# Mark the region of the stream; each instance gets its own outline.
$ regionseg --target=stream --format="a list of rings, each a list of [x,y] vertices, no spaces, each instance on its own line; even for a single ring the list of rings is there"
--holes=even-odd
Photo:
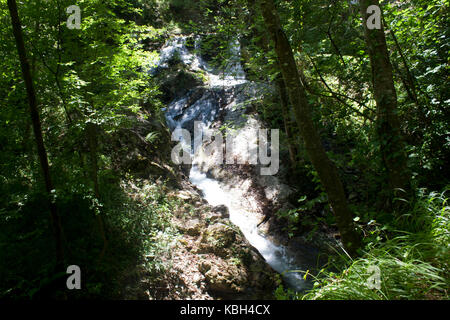
[[[237,40],[231,47],[231,61],[227,69],[219,73],[206,63],[199,54],[191,52],[186,46],[186,37],[177,37],[168,41],[161,51],[159,61],[155,61],[156,66],[151,73],[157,73],[159,68],[166,68],[169,60],[175,55],[191,70],[201,71],[208,76],[209,81],[200,98],[192,102],[192,90],[170,103],[166,111],[166,119],[169,127],[172,131],[179,128],[189,129],[192,133],[193,121],[201,121],[204,128],[208,128],[216,119],[220,111],[220,104],[218,100],[226,89],[234,89],[248,82],[245,78],[245,74],[239,61],[240,48]],[[272,242],[258,230],[258,219],[248,208],[243,205],[243,191],[240,196],[238,191],[231,192],[227,186],[201,172],[195,161],[195,150],[190,153],[194,164],[191,168],[189,176],[190,181],[202,191],[204,199],[212,206],[224,205],[228,208],[231,222],[238,226],[251,245],[255,247],[273,269],[282,275],[287,285],[296,291],[303,291],[307,286],[300,272],[292,272],[292,270],[305,270],[305,266],[299,261],[298,256],[286,247]],[[198,41],[195,41],[195,48],[198,49]]]

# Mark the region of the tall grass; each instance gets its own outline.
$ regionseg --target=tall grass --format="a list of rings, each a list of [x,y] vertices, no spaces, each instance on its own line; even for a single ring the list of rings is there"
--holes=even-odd
[[[401,226],[401,230],[396,230],[389,239],[383,242],[370,243],[361,257],[353,260],[344,254],[339,254],[338,263],[334,263],[314,277],[314,288],[301,297],[302,299],[353,300],[437,299],[449,299],[448,290],[450,286],[450,274],[449,270],[450,252],[450,208],[444,192],[440,194],[433,192],[427,195],[422,189],[419,199],[413,205],[408,213],[401,216],[395,221],[396,227]],[[379,286],[369,285],[374,274],[373,267],[379,268]],[[329,271],[332,267],[341,271],[336,273]]]

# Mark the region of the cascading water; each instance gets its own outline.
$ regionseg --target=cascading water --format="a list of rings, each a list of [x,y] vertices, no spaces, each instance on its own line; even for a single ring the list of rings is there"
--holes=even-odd
[[[192,166],[190,173],[190,181],[202,191],[205,199],[213,206],[224,205],[228,207],[230,215],[231,222],[239,227],[242,232],[251,245],[256,248],[270,266],[276,271],[283,275],[284,279],[288,283],[290,287],[298,291],[305,289],[305,282],[299,273],[291,271],[299,270],[300,266],[290,256],[287,249],[283,246],[274,244],[260,233],[257,228],[258,222],[251,213],[244,210],[240,207],[240,201],[221,187],[218,181],[207,177],[205,173],[200,172],[197,166]]]
[[[242,206],[242,196],[225,188],[216,180],[206,176],[195,163],[195,149],[191,155],[194,164],[190,171],[190,181],[199,188],[210,205],[223,205],[228,206],[231,222],[238,226],[250,244],[256,248],[274,270],[282,274],[287,284],[292,288],[298,291],[305,289],[306,284],[300,273],[290,271],[303,269],[295,255],[287,248],[281,245],[276,245],[258,231],[258,220],[253,213]],[[218,87],[227,88],[234,88],[246,83],[245,74],[238,59],[232,62],[228,71],[221,75],[216,74],[199,55],[191,53],[185,45],[186,38],[178,37],[168,42],[162,50],[160,59],[153,71],[157,73],[157,69],[167,67],[167,62],[176,51],[184,64],[194,70],[202,69],[209,76],[209,91],[205,90],[202,96],[193,103],[189,104],[190,93],[172,102],[168,107],[166,113],[166,118],[170,129],[185,128],[192,132],[194,121],[200,121],[205,129],[209,127],[218,115],[220,107],[214,92]],[[239,43],[235,42],[232,46],[233,55],[239,57]]]

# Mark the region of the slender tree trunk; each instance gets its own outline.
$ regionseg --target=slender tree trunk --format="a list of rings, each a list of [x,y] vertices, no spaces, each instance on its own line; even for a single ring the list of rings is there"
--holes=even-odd
[[[360,9],[363,20],[365,39],[367,51],[370,58],[372,72],[373,92],[377,107],[377,117],[376,126],[383,162],[387,172],[387,178],[389,186],[394,191],[400,190],[409,191],[410,187],[409,182],[409,176],[407,173],[406,154],[401,136],[400,123],[397,107],[397,97],[393,79],[392,67],[387,48],[383,24],[381,24],[381,29],[369,29],[367,25],[367,19],[371,16],[367,12],[367,8],[372,5],[379,5],[379,0],[360,0]]]
[[[297,163],[296,158],[297,154],[297,150],[294,144],[294,139],[292,129],[290,122],[289,103],[289,98],[287,93],[285,84],[283,78],[280,76],[275,79],[279,94],[283,120],[285,132],[287,140],[290,159],[292,168],[294,169]]]
[[[278,75],[275,80],[280,100],[284,129],[287,139],[289,155],[290,160],[292,169],[296,168],[297,162],[297,153],[298,151],[294,144],[295,140],[293,130],[291,123],[289,99],[284,81],[281,75]],[[261,39],[255,43],[264,53],[269,53],[271,48],[270,44],[270,40],[267,34],[260,32],[256,26],[257,22],[257,14],[256,10],[257,6],[255,2],[257,0],[248,0],[250,17],[250,28],[255,36],[257,36]]]
[[[48,196],[56,246],[56,256],[58,265],[62,263],[63,257],[62,241],[61,240],[62,229],[59,215],[58,215],[56,207],[52,200],[52,192],[54,188],[52,183],[47,155],[43,139],[40,119],[37,105],[37,101],[29,64],[23,39],[22,29],[15,0],[9,0],[7,1],[12,23],[13,30],[21,66],[22,74],[25,82],[33,128],[40,162],[45,182],[46,189]]]
[[[100,202],[100,193],[98,179],[97,149],[98,142],[97,135],[97,128],[95,124],[91,123],[87,123],[86,134],[87,132],[87,139],[89,147],[91,164],[91,174],[92,180],[94,184],[94,190],[95,196]],[[102,216],[100,211],[100,213],[96,214],[97,224],[98,222],[99,231],[103,241],[103,248],[100,254],[100,260],[102,259],[106,251],[107,245],[107,240]]]
[[[350,255],[355,255],[360,245],[360,236],[354,227],[351,210],[348,207],[344,189],[336,168],[327,155],[321,142],[320,137],[312,121],[312,111],[307,99],[306,92],[301,82],[290,44],[282,28],[276,8],[273,0],[260,0],[263,17],[269,33],[273,40],[281,69],[288,93],[302,137],[304,141],[306,150],[311,161],[318,174],[322,184],[327,192],[330,204],[333,210],[342,239],[343,244]]]

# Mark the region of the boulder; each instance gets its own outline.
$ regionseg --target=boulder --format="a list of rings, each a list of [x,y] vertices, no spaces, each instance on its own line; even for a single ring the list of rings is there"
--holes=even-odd
[[[208,291],[210,291],[215,295],[219,295],[236,294],[245,291],[248,275],[245,268],[240,267],[234,263],[222,259],[217,256],[213,261],[209,260],[202,263],[200,270],[204,275],[206,282]]]
[[[204,224],[199,219],[195,218],[193,219],[188,220],[183,224],[179,225],[179,228],[182,232],[191,236],[196,236],[200,235],[202,228],[204,228]]]
[[[206,218],[209,218],[211,222],[212,221],[216,221],[220,219],[228,219],[229,217],[229,212],[228,208],[224,205],[221,205],[213,207],[211,211],[207,213]]]

